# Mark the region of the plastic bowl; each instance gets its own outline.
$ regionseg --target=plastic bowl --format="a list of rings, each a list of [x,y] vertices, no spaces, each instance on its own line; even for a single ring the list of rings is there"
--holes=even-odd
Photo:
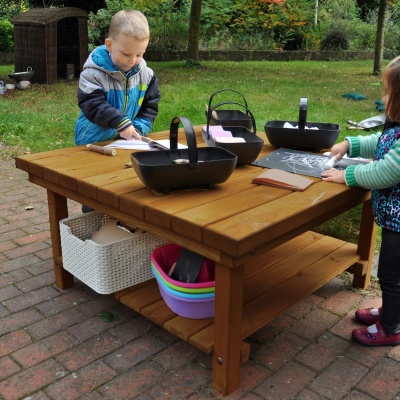
[[[193,289],[208,288],[215,287],[215,262],[206,258],[200,271],[197,282],[193,283],[180,282],[170,278],[167,273],[175,262],[177,261],[182,250],[180,246],[171,243],[157,248],[151,253],[151,262],[157,271],[168,283],[182,288]]]
[[[167,292],[163,286],[159,284],[160,293],[168,307],[175,313],[180,316],[187,318],[194,319],[199,319],[210,318],[214,316],[214,297],[210,298],[202,299],[192,299],[184,298],[176,296],[171,293]]]
[[[201,293],[191,293],[181,292],[173,289],[165,284],[162,279],[160,279],[158,275],[154,273],[153,267],[152,270],[156,278],[159,287],[162,286],[165,291],[172,295],[186,299],[201,299],[214,298],[215,296],[215,292]]]
[[[156,279],[162,281],[163,284],[168,287],[176,291],[184,293],[198,294],[203,293],[214,293],[215,291],[215,286],[204,288],[187,288],[177,285],[171,283],[166,280],[152,263],[151,264],[151,268],[152,272]]]

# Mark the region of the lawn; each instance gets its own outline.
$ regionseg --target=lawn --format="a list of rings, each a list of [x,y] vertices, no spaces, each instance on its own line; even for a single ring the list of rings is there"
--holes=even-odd
[[[375,101],[382,98],[382,88],[379,77],[372,74],[373,60],[367,61],[301,61],[279,62],[264,61],[242,62],[202,62],[201,68],[187,68],[184,61],[159,63],[152,62],[148,65],[156,71],[162,96],[159,107],[159,115],[154,125],[154,131],[169,129],[170,120],[176,115],[189,117],[193,125],[206,123],[205,106],[214,92],[224,88],[231,88],[243,94],[251,111],[254,115],[258,130],[264,138],[264,124],[270,120],[297,121],[299,111],[299,101],[301,97],[308,97],[308,121],[339,124],[341,128],[339,140],[350,134],[369,134],[370,132],[346,130],[347,120],[360,121],[381,113],[375,109]],[[61,81],[53,85],[45,85],[34,84],[26,91],[17,90],[11,91],[0,97],[2,117],[0,121],[0,150],[3,157],[11,157],[26,151],[37,152],[74,145],[73,134],[75,121],[79,113],[76,98],[78,80],[70,82]],[[322,226],[326,233],[352,241],[357,241],[357,228],[361,210],[357,208]],[[242,102],[242,97],[232,92],[222,92],[214,97],[213,104],[225,101],[235,101]],[[343,93],[356,92],[366,96],[368,100],[354,101],[343,97]],[[12,65],[0,66],[0,77],[9,81],[7,74],[14,69]]]

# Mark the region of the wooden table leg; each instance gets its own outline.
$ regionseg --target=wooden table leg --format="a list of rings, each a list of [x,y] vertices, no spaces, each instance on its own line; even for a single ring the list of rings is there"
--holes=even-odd
[[[354,274],[353,281],[353,286],[364,289],[369,286],[376,240],[377,226],[374,221],[372,211],[372,201],[369,200],[363,203],[362,213],[358,245],[358,252],[361,256],[361,260],[366,260],[366,262],[356,265],[351,269]]]
[[[213,365],[213,386],[224,395],[231,393],[239,387],[240,352],[241,344],[241,331],[243,300],[243,266],[234,269],[225,267],[220,264],[216,263],[215,276],[216,287],[215,294],[214,340]]]
[[[61,241],[59,225],[59,221],[68,217],[67,199],[63,196],[62,196],[49,190],[47,192],[50,228],[54,263],[55,277],[55,282],[58,287],[64,290],[74,285],[74,279],[72,274],[71,274],[62,267],[62,260]]]

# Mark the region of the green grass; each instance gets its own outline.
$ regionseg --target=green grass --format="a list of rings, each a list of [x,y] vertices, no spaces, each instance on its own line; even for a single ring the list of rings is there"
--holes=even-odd
[[[158,77],[162,96],[159,107],[159,115],[154,125],[154,131],[169,129],[171,119],[175,116],[187,116],[194,125],[206,123],[205,114],[205,105],[214,92],[223,88],[235,89],[245,96],[249,108],[254,115],[258,131],[264,132],[264,124],[270,120],[296,121],[298,117],[299,103],[300,97],[308,97],[308,122],[337,123],[342,127],[338,141],[349,134],[370,134],[362,131],[346,131],[347,119],[358,121],[380,114],[375,108],[375,101],[382,98],[382,89],[379,76],[372,75],[373,61],[368,61],[302,61],[280,62],[261,61],[247,62],[202,62],[201,67],[197,69],[185,68],[185,62],[168,62],[162,63],[150,62],[149,66],[155,70]],[[76,97],[78,80],[69,83],[62,81],[53,85],[45,85],[33,84],[27,91],[13,90],[0,97],[1,110],[0,129],[0,150],[3,157],[10,157],[25,151],[38,152],[74,145],[73,134],[75,121],[79,113]],[[344,214],[328,224],[324,224],[323,229],[329,234],[355,242],[357,238],[357,228],[361,211],[357,209]],[[226,92],[215,95],[213,105],[223,101],[243,101],[240,97],[231,92]],[[350,92],[357,92],[365,95],[368,100],[360,101],[347,100],[342,95]],[[0,77],[10,82],[7,74],[14,69],[12,65],[0,66]]]

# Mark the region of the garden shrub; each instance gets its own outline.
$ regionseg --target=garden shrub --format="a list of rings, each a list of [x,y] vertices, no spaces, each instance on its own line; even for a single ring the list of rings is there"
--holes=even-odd
[[[343,30],[337,29],[332,29],[321,41],[321,50],[335,51],[340,50],[347,50],[349,47],[349,41],[346,34]]]
[[[0,46],[1,52],[8,53],[12,53],[14,50],[14,42],[13,38],[14,34],[14,28],[12,24],[7,20],[0,20]]]

